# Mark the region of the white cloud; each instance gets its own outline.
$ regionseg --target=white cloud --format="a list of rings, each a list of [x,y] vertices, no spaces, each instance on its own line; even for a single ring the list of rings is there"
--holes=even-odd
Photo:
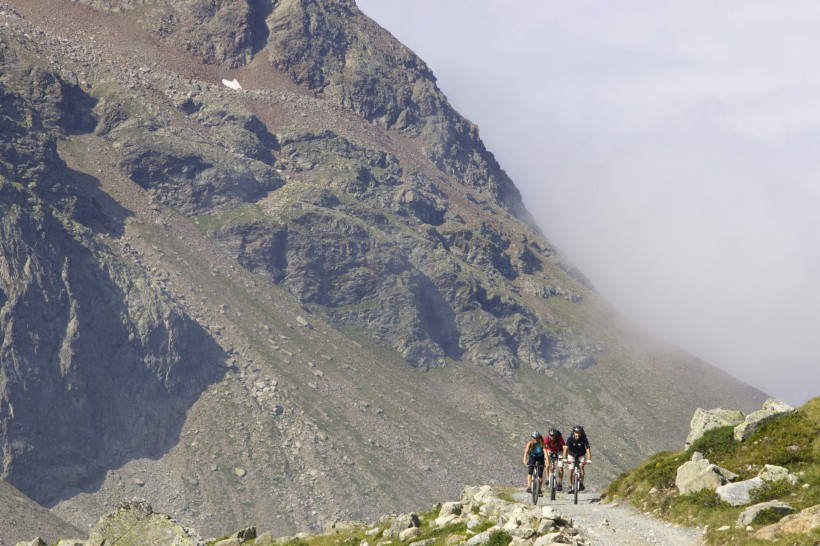
[[[818,147],[820,143],[820,32],[820,4],[804,1],[723,0],[663,3],[639,0],[625,2],[522,0],[512,3],[499,0],[358,0],[359,6],[428,62],[454,107],[479,126],[484,141],[516,183],[550,240],[562,247],[612,303],[673,342],[759,388],[796,404],[820,393],[820,368],[813,341],[820,319],[820,195]]]

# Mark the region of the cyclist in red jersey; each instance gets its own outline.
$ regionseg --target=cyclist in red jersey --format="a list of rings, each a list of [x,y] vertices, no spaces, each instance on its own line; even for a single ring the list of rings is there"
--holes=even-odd
[[[563,449],[565,445],[565,442],[561,433],[557,428],[550,428],[547,436],[544,441],[545,447],[547,454],[547,461],[551,458],[557,458],[558,478],[558,483],[556,487],[557,491],[562,491],[563,486],[562,486],[564,470],[562,459],[563,459]]]

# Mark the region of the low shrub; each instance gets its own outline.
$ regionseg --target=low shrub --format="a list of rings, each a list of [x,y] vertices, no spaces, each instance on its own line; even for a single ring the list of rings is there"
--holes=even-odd
[[[737,453],[738,445],[733,436],[734,426],[728,426],[707,430],[702,437],[694,441],[686,451],[687,458],[691,458],[691,455],[695,452],[699,452],[712,462],[721,461]]]
[[[623,473],[608,486],[606,492],[606,497],[615,497],[619,496],[628,497],[637,490],[644,494],[653,487],[662,490],[674,487],[677,469],[686,460],[683,455],[665,451],[656,454],[628,473]]]
[[[484,544],[484,546],[508,546],[512,540],[512,535],[508,531],[502,530],[496,530],[491,533],[488,540]]]
[[[755,517],[752,523],[762,525],[767,525],[778,522],[783,518],[785,514],[781,511],[775,509],[767,508],[768,509],[761,510]]]
[[[756,488],[750,491],[749,496],[752,503],[755,504],[783,497],[788,495],[792,492],[793,488],[792,484],[786,479],[773,482],[764,482],[762,486]]]
[[[723,502],[715,490],[704,488],[700,490],[692,492],[686,495],[688,501],[696,505],[711,508],[719,507]]]

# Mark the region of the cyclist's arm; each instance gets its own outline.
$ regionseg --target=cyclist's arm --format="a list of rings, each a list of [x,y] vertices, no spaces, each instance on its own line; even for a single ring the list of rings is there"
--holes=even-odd
[[[523,462],[525,465],[529,461],[527,461],[529,453],[531,448],[532,440],[530,440],[525,446]]]

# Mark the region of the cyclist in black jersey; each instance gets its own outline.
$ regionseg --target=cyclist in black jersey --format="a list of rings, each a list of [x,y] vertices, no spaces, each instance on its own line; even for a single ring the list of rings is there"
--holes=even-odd
[[[566,440],[566,444],[564,448],[564,454],[567,464],[572,464],[577,458],[582,463],[586,462],[586,464],[591,463],[591,448],[583,426],[577,425],[573,429],[571,436]],[[585,473],[585,464],[580,464],[580,482],[578,490],[582,492],[585,488],[583,481]],[[568,493],[573,494],[571,486]]]
[[[543,438],[537,430],[531,434],[531,438],[525,446],[523,463],[528,465],[527,482],[527,493],[531,492],[533,485],[533,475],[535,471],[535,476],[539,481],[542,479],[545,460],[545,448]]]

